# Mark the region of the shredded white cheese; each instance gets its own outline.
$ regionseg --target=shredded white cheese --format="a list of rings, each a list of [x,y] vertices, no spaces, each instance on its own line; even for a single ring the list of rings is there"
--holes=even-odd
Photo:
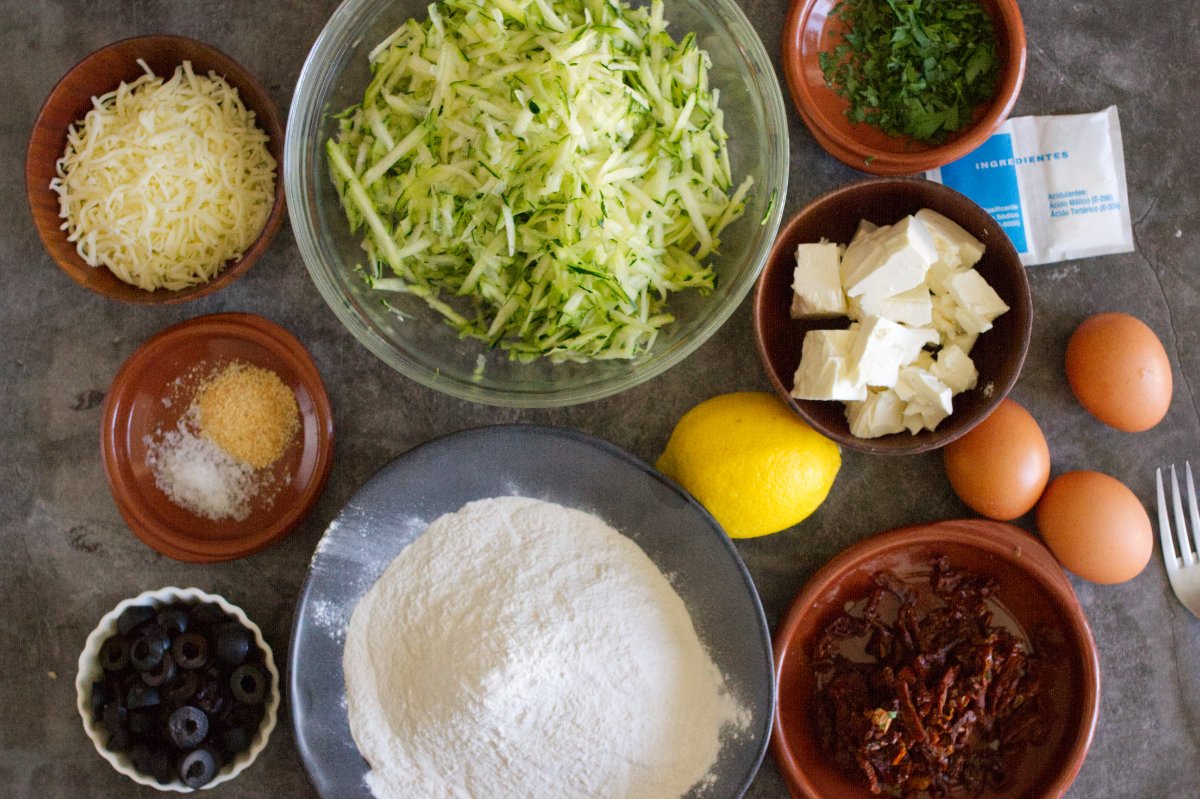
[[[93,110],[69,129],[67,146],[49,187],[59,194],[63,226],[86,264],[107,267],[121,280],[147,290],[178,290],[211,280],[227,262],[238,259],[262,231],[274,203],[276,163],[267,148],[268,136],[255,124],[255,113],[245,106],[234,87],[212,71],[207,77],[196,75],[186,60],[166,82],[139,60],[145,75],[93,100]]]

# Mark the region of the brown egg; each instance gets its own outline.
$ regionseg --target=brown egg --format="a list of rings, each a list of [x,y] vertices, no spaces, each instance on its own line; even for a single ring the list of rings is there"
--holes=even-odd
[[[1137,432],[1152,428],[1166,415],[1172,397],[1172,375],[1167,354],[1156,334],[1144,323],[1129,314],[1111,312],[1092,316],[1079,325],[1069,340],[1066,351],[1066,375],[1072,390],[1083,407],[1101,421],[1119,430]]]
[[[1048,546],[1063,566],[1079,576],[1094,582],[1108,584],[1124,582],[1138,575],[1149,561],[1153,548],[1153,535],[1149,517],[1135,494],[1116,478],[1096,471],[1072,471],[1059,476],[1047,488],[1037,508],[1037,526]]]
[[[1046,440],[1037,422],[1027,410],[1015,401],[1005,398],[983,422],[944,448],[943,458],[947,476],[954,490],[964,503],[981,515],[1004,521],[1015,519],[1033,509],[1049,480],[1050,458]]]

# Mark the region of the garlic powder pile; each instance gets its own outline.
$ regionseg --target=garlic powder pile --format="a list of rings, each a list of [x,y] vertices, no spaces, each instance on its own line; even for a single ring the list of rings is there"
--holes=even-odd
[[[82,259],[92,267],[105,266],[123,281],[149,291],[158,288],[177,290],[212,280],[227,261],[238,259],[262,231],[274,204],[276,162],[267,149],[268,136],[255,124],[255,114],[245,106],[236,89],[215,73],[196,75],[187,60],[165,81],[139,60],[147,74],[94,100],[87,117],[69,128],[65,151],[49,187],[59,194],[62,223]]]

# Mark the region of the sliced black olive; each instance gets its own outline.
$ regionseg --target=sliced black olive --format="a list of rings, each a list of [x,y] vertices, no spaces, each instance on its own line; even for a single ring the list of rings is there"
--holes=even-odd
[[[161,703],[161,697],[156,687],[146,685],[140,681],[131,686],[126,697],[126,707],[131,710],[155,707]]]
[[[250,747],[250,733],[243,727],[234,727],[221,733],[216,740],[217,751],[221,758],[221,763],[229,763]]]
[[[130,648],[130,663],[140,672],[150,671],[160,665],[166,651],[161,640],[155,636],[144,636],[135,640]]]
[[[118,632],[122,635],[128,636],[140,626],[154,619],[156,612],[152,606],[133,605],[128,607],[119,614],[117,621]]]
[[[126,710],[115,702],[111,702],[104,707],[102,714],[102,720],[108,736],[105,746],[112,751],[122,751],[128,747],[130,743],[128,731],[125,724],[126,718]]]
[[[182,606],[173,605],[165,608],[158,613],[155,620],[157,625],[163,628],[169,636],[173,638],[188,631],[189,623],[189,618],[186,608]]]
[[[247,629],[238,623],[231,623],[222,625],[217,635],[216,648],[219,659],[223,662],[232,666],[238,666],[245,662],[251,651],[251,638]]]
[[[191,788],[199,788],[211,781],[215,777],[217,770],[217,759],[213,752],[207,748],[201,747],[190,752],[181,759],[179,767],[179,774],[184,783]]]
[[[127,715],[126,709],[118,702],[109,702],[103,708],[101,712],[101,719],[106,730],[111,734],[124,727]]]
[[[194,670],[177,670],[175,680],[166,688],[165,697],[168,702],[176,705],[185,703],[194,696],[199,686],[199,678]]]
[[[145,737],[151,735],[154,729],[154,722],[151,716],[143,712],[135,712],[128,713],[127,720],[127,726],[129,730],[133,735]],[[148,770],[139,769],[148,774]]]
[[[95,681],[92,685],[90,697],[90,705],[92,713],[92,718],[94,722],[99,722],[102,717],[104,706],[108,701],[110,695],[103,681]]]
[[[159,747],[155,747],[151,749],[151,757],[150,774],[161,784],[166,784],[172,782],[175,775],[175,771],[170,753],[165,748]]]
[[[125,668],[129,661],[129,646],[128,639],[123,635],[117,634],[108,638],[101,647],[99,658],[102,668],[106,671],[115,672]]]
[[[208,663],[208,657],[209,647],[208,642],[201,634],[190,632],[178,636],[173,642],[173,654],[176,664],[186,669],[199,669]]]
[[[194,706],[186,705],[178,708],[171,714],[168,720],[168,729],[172,742],[181,749],[190,749],[201,743],[208,734],[209,726],[208,716],[200,709]]]
[[[169,651],[162,654],[158,664],[150,669],[141,673],[142,680],[148,685],[159,687],[165,685],[175,677],[177,671],[172,654]]]
[[[227,621],[228,617],[224,611],[217,604],[207,603],[195,604],[189,608],[189,614],[193,620],[201,624],[207,625],[215,627]]]
[[[254,705],[262,703],[267,694],[268,686],[267,677],[261,669],[254,665],[246,664],[236,668],[230,678],[230,688],[235,700],[243,704]]]
[[[140,773],[148,775],[151,773],[151,755],[148,747],[142,742],[131,747],[128,754],[133,768]]]
[[[225,706],[227,699],[227,690],[223,683],[213,678],[203,677],[200,681],[193,703],[211,716],[218,716]]]

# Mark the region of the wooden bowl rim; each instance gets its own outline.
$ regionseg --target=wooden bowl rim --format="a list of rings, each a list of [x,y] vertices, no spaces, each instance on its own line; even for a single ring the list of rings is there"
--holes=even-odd
[[[45,249],[58,266],[76,283],[98,294],[128,303],[164,305],[184,303],[219,291],[246,272],[266,251],[281,227],[287,212],[283,180],[284,127],[276,105],[257,77],[224,51],[204,41],[174,34],[150,34],[128,37],[108,44],[84,56],[57,81],[43,102],[32,127],[26,150],[25,167],[27,205]],[[51,134],[59,127],[49,122],[70,87],[84,78],[95,63],[111,53],[135,47],[140,44],[168,45],[182,51],[192,51],[224,65],[225,69],[214,69],[236,88],[244,103],[255,112],[256,121],[269,138],[268,147],[277,164],[273,207],[261,232],[239,260],[228,264],[210,281],[185,289],[148,291],[121,281],[105,267],[92,267],[86,264],[68,240],[56,210],[52,216],[38,209],[48,193],[57,209],[57,197],[48,187],[47,174],[54,172],[54,163],[65,148],[67,129]],[[46,170],[45,150],[55,153]],[[195,55],[183,55],[178,61],[192,60]],[[55,146],[51,148],[48,140],[52,135]],[[101,269],[106,277],[96,278]]]

